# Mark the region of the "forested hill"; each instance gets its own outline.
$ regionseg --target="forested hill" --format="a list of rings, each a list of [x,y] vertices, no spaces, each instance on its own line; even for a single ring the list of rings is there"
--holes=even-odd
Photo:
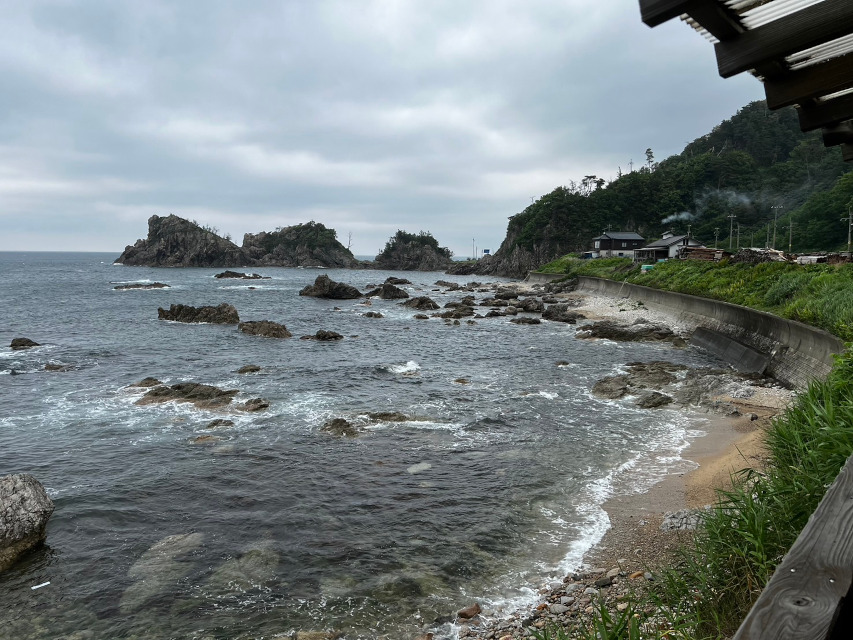
[[[717,228],[719,247],[728,248],[730,223],[734,227],[732,243],[737,244],[737,224],[740,228],[740,245],[764,246],[769,235],[771,245],[776,214],[776,246],[787,250],[789,223],[793,218],[793,251],[831,250],[846,246],[846,226],[838,220],[847,213],[847,201],[853,198],[852,164],[843,162],[839,148],[824,148],[819,132],[801,133],[794,108],[771,111],[760,101],[751,103],[707,134],[689,143],[681,153],[656,163],[652,149],[647,150],[645,165],[620,175],[610,183],[592,174],[547,193],[509,220],[506,238],[492,258],[482,260],[476,272],[517,277],[561,255],[590,249],[591,239],[606,229],[637,232],[652,241],[670,229],[680,234],[689,231],[701,241],[713,247]]]

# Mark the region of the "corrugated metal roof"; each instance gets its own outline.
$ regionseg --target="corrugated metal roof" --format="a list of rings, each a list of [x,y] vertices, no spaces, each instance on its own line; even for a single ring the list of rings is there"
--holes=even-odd
[[[605,233],[593,239],[596,240],[603,239],[607,238],[615,240],[644,240],[643,236],[642,236],[635,232],[605,232]]]

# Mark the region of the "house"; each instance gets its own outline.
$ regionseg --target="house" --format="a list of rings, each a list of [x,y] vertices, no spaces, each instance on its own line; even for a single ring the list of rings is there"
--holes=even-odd
[[[593,250],[585,253],[584,257],[594,258],[619,257],[633,258],[635,250],[643,246],[645,239],[635,232],[612,232],[608,231],[597,237],[593,238]]]
[[[699,241],[687,235],[676,235],[671,232],[666,232],[662,238],[643,247],[636,250],[634,255],[636,261],[651,262],[679,257],[679,253],[683,247],[705,247]]]

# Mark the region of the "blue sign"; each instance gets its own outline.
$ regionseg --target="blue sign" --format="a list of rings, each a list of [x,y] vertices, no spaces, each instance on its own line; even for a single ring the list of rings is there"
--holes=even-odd
[[[483,254],[485,255],[489,255],[490,253],[490,249],[483,249]]]

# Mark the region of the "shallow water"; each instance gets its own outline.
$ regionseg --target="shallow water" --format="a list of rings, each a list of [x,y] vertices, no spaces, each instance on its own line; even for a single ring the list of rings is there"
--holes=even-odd
[[[590,396],[592,382],[631,361],[661,359],[693,365],[710,364],[707,354],[660,345],[576,340],[574,326],[555,323],[519,327],[500,317],[450,327],[440,319],[419,320],[394,301],[374,300],[372,306],[297,296],[320,272],[363,289],[392,275],[411,278],[410,295],[430,295],[442,305],[466,294],[436,291],[435,280],[470,281],[444,274],[261,268],[268,281],[214,280],[219,269],[147,269],[112,265],[115,254],[0,253],[0,297],[4,302],[0,345],[0,474],[30,472],[44,483],[57,506],[48,528],[48,545],[0,576],[0,638],[53,638],[87,630],[106,638],[259,638],[296,630],[339,629],[349,638],[404,638],[428,629],[447,639],[455,632],[442,618],[475,599],[490,608],[522,602],[544,577],[572,569],[608,526],[601,504],[611,493],[641,490],[665,474],[686,468],[678,455],[698,422],[676,410],[640,410],[627,401],[604,401]],[[240,390],[237,401],[264,396],[271,408],[259,414],[199,410],[185,404],[136,406],[142,391],[126,388],[149,375],[166,382],[195,381]],[[157,306],[217,304],[234,303],[242,319],[284,322],[295,338],[274,340],[240,334],[235,327],[171,323],[157,320]],[[330,417],[356,419],[369,411],[398,411],[416,419],[372,426],[358,439],[341,439],[319,431]],[[165,281],[170,289],[114,291],[115,283]],[[322,328],[345,335],[336,344],[297,340]],[[6,345],[23,335],[43,346],[14,353]],[[234,427],[208,431],[206,424],[219,417],[234,420]],[[238,375],[235,369],[250,363],[263,367],[259,374]],[[73,365],[71,372],[44,372],[47,363]],[[202,434],[220,438],[205,446],[191,443]],[[367,310],[382,312],[384,319],[364,318]]]

